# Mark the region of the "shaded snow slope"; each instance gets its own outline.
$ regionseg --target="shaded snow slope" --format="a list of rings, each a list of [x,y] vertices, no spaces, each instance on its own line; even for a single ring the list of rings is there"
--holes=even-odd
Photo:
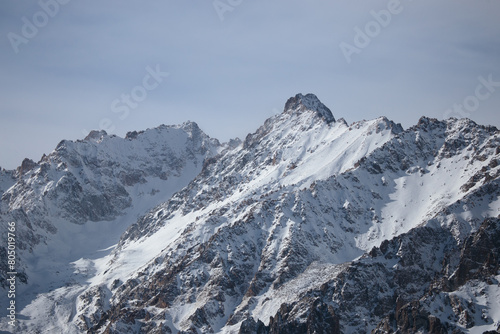
[[[217,154],[223,147],[217,141],[206,136],[195,123],[187,122],[178,126],[162,126],[144,131],[127,133],[126,139],[108,135],[103,131],[93,131],[83,141],[62,141],[53,152],[36,163],[26,160],[20,168],[9,174],[14,174],[13,179],[5,177],[8,187],[2,195],[0,221],[3,227],[9,221],[16,221],[18,254],[17,269],[19,273],[17,307],[28,324],[35,323],[37,327],[46,326],[46,320],[35,314],[44,310],[48,319],[57,319],[58,311],[50,307],[39,307],[48,304],[47,300],[70,305],[75,302],[76,293],[95,270],[84,265],[92,259],[99,258],[107,254],[118,241],[121,234],[134,222],[154,206],[167,200],[174,193],[189,183],[201,170],[205,159]],[[75,292],[67,284],[75,286]]]

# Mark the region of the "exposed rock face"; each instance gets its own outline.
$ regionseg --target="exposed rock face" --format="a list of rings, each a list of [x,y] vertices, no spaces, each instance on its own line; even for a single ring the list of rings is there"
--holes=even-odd
[[[490,258],[493,254],[498,254],[500,247],[498,243],[500,218],[485,220],[477,232],[473,233],[463,244],[453,248],[443,256],[443,267],[439,272],[435,272],[435,277],[430,283],[428,291],[412,301],[406,303],[397,301],[395,310],[380,323],[374,333],[390,333],[394,332],[413,333],[419,330],[430,333],[448,333],[452,331],[458,333],[462,330],[478,325],[478,313],[481,318],[480,322],[484,325],[492,322],[482,306],[473,301],[464,299],[462,290],[466,285],[474,291],[479,287],[479,294],[485,294],[485,286],[498,285],[498,260],[492,266]],[[456,254],[460,254],[458,265],[451,265],[450,258]],[[467,270],[463,267],[467,265],[471,266]]]
[[[284,303],[278,312],[275,316],[270,318],[269,325],[269,333],[276,334],[281,334],[290,333],[294,334],[305,333],[326,333],[337,334],[341,333],[340,329],[339,318],[335,313],[332,306],[323,303],[318,300],[311,302],[309,309],[305,309],[295,310]]]
[[[462,248],[458,267],[453,274],[448,280],[448,288],[453,291],[457,289],[472,280],[481,279],[495,275],[499,272],[500,258],[500,230],[499,221],[494,219],[487,219],[480,227],[478,231],[467,238]]]
[[[284,110],[285,112],[290,111],[302,111],[307,110],[314,111],[328,123],[335,122],[335,118],[329,108],[324,105],[314,94],[309,94],[303,95],[298,93],[296,96],[288,99],[285,105]]]
[[[491,240],[498,237],[500,219],[486,219],[480,229],[474,233],[461,246],[456,244],[452,235],[448,231],[420,228],[382,244],[380,248],[374,248],[366,257],[354,262],[332,281],[327,283],[317,290],[311,290],[306,297],[291,305],[283,306],[270,322],[271,326],[277,322],[284,326],[304,317],[297,313],[307,310],[307,300],[319,295],[322,301],[331,305],[329,310],[317,309],[322,314],[319,318],[334,314],[343,333],[371,332],[376,334],[389,333],[465,333],[467,329],[479,325],[492,324],[493,320],[485,312],[484,306],[474,302],[464,300],[462,293],[458,294],[459,288],[447,290],[435,282],[446,282],[450,280],[445,273],[450,271],[448,259],[453,254],[461,254],[460,259],[451,276],[455,277],[462,269],[462,263],[470,261],[469,254],[487,245],[491,245]],[[477,289],[477,295],[481,295],[485,298],[485,287],[498,286],[498,267],[495,271],[484,271],[480,273],[472,269],[473,276],[466,283]],[[477,267],[488,268],[487,256],[482,258],[481,263],[476,263]],[[500,249],[496,243],[488,250],[495,254]],[[329,330],[318,330],[317,333],[336,333]],[[382,319],[371,331],[377,319]],[[302,333],[308,332],[305,326]],[[320,303],[318,298],[315,303]]]
[[[21,165],[17,170],[20,175],[26,174],[27,173],[31,170],[37,166],[37,164],[32,160],[27,158],[25,159],[24,159]]]

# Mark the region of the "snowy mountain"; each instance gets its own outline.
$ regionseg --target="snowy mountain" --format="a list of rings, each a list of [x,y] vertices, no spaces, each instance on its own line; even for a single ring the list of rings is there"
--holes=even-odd
[[[103,253],[102,249],[113,246],[127,227],[154,206],[168,199],[174,193],[186,185],[201,171],[204,159],[218,153],[222,148],[218,141],[210,138],[202,132],[195,123],[187,122],[179,126],[164,126],[140,132],[131,132],[124,138],[108,135],[103,131],[93,131],[82,141],[62,141],[51,154],[44,156],[38,163],[25,159],[17,171],[1,171],[2,188],[0,224],[2,230],[6,232],[8,222],[16,222],[16,236],[18,284],[17,304],[24,307],[38,295],[80,279],[70,263],[79,259],[98,256]],[[2,288],[6,287],[6,273],[12,270],[2,270]],[[6,243],[2,242],[1,253],[6,254]],[[2,298],[2,308],[7,300]]]
[[[24,333],[368,333],[477,333],[500,331],[500,202],[499,175],[500,133],[495,127],[481,126],[467,119],[441,121],[422,117],[418,124],[406,130],[384,117],[350,124],[338,118],[312,94],[298,94],[286,101],[284,112],[269,119],[242,142],[235,141],[222,145],[205,135],[194,123],[130,133],[124,139],[93,131],[83,142],[61,142],[54,152],[37,163],[26,160],[16,172],[1,172],[2,224],[13,220],[23,229],[20,262],[24,270],[19,283],[25,289],[18,329]],[[1,329],[10,330],[5,321]]]

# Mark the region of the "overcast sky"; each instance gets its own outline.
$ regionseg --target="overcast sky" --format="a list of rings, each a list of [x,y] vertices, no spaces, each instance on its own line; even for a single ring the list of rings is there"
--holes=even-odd
[[[61,139],[82,139],[89,130],[102,128],[120,136],[131,130],[141,130],[163,124],[178,124],[188,120],[195,121],[209,135],[223,141],[255,131],[267,118],[281,111],[287,99],[297,93],[314,93],[330,108],[336,118],[345,118],[348,123],[384,115],[407,128],[415,124],[422,115],[443,119],[447,117],[468,117],[481,124],[500,125],[500,0],[390,0],[378,1],[273,0],[185,0],[117,1],[42,0],[38,1],[1,1],[0,6],[0,166],[13,170],[26,156],[38,162],[43,153],[50,153]]]

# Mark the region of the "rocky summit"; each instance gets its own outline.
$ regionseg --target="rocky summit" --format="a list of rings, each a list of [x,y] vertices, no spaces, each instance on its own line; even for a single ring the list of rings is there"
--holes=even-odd
[[[283,112],[266,120],[255,132],[223,144],[207,135],[193,122],[127,133],[125,139],[96,130],[80,141],[64,141],[38,162],[27,160],[15,171],[0,170],[0,224],[3,232],[15,221],[17,230],[17,320],[14,328],[2,317],[0,331],[15,333],[273,333],[500,333],[500,132],[495,127],[479,125],[468,119],[440,120],[422,117],[417,124],[407,129],[384,117],[350,123],[336,117],[314,94],[298,94],[287,101]],[[7,242],[1,242],[2,295],[7,296]],[[0,308],[7,309],[9,301],[2,296]]]

